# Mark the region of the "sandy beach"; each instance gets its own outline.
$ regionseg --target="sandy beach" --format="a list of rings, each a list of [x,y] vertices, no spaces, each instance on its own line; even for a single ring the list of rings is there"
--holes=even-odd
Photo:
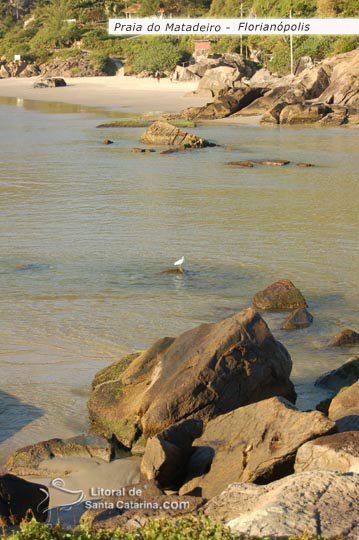
[[[33,89],[34,83],[39,77],[23,79],[19,78],[0,79],[0,97],[9,97],[32,100],[39,100],[51,102],[59,102],[87,106],[105,107],[138,112],[166,112],[179,111],[184,108],[192,106],[201,106],[208,102],[210,98],[185,97],[185,94],[194,91],[197,86],[197,82],[172,82],[168,79],[163,79],[159,82],[152,78],[145,78],[141,79],[134,77],[115,76],[111,77],[90,77],[66,78],[67,87]]]

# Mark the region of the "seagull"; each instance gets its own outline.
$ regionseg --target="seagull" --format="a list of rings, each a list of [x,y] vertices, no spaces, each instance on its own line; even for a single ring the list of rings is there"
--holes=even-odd
[[[183,273],[184,273],[184,271],[182,267],[182,265],[184,261],[185,257],[183,255],[183,257],[175,262],[174,261],[174,266],[178,266],[178,270]]]

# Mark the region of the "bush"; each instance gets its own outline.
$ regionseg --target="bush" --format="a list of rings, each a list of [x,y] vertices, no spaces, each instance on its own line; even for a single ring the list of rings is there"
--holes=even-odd
[[[108,75],[115,75],[117,69],[115,65],[107,55],[103,53],[99,52],[92,52],[90,56],[90,60],[93,66],[98,69],[102,71]]]
[[[180,50],[172,40],[157,38],[152,38],[146,46],[145,42],[143,47],[133,55],[133,59],[131,63],[134,70],[138,73],[144,70],[153,71],[160,70],[158,71],[173,70],[177,64],[187,58],[187,55],[185,51]]]

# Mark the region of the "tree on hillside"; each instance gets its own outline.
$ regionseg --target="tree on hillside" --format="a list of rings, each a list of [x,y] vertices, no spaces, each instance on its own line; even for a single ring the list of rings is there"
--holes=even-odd
[[[47,47],[63,47],[64,45],[71,44],[73,40],[77,38],[79,33],[79,29],[75,22],[69,22],[73,16],[73,2],[70,0],[53,0],[46,6],[44,6],[40,13],[41,23],[41,28],[32,41],[32,46]]]

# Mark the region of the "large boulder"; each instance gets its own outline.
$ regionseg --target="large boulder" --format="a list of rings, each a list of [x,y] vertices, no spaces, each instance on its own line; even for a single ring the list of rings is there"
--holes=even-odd
[[[314,99],[319,97],[329,85],[330,81],[327,71],[320,65],[313,67],[309,67],[301,72],[300,73],[296,80],[296,85],[303,90],[303,95],[306,100]]]
[[[356,48],[355,50],[329,58],[323,61],[322,66],[330,75],[330,83],[320,97],[321,101],[329,103],[334,103],[344,105],[348,105],[354,108],[359,108],[359,82],[357,78],[357,72],[359,60],[359,52]]]
[[[340,346],[346,346],[350,347],[351,346],[359,345],[359,333],[358,333],[351,329],[345,329],[336,334],[332,339],[329,344],[329,346],[333,347]]]
[[[353,384],[359,380],[359,356],[355,356],[350,358],[339,367],[333,370],[327,372],[319,376],[316,380],[314,384],[317,386],[337,392],[342,388]]]
[[[163,121],[154,121],[141,136],[140,141],[145,144],[158,145],[165,145],[189,148],[200,148],[208,146],[214,146],[213,143],[210,143],[203,138],[191,134],[178,128],[167,122]]]
[[[294,401],[295,397],[294,387],[289,378],[292,364],[289,354],[282,344],[274,338],[265,322],[253,308],[249,308],[219,323],[201,325],[174,338],[162,338],[132,361],[126,357],[108,368],[105,374],[103,370],[93,383],[94,389],[88,403],[92,429],[108,438],[115,436],[124,446],[131,448],[140,436],[151,437],[180,421],[195,416],[205,422],[219,415],[248,404],[276,395],[280,395]]]
[[[148,439],[145,449],[141,464],[141,472],[143,476],[149,480],[155,480],[162,488],[176,488],[184,478],[190,457],[193,451],[192,444],[195,439],[201,436],[203,428],[203,424],[201,420],[190,419],[173,425],[166,430],[157,435]]]
[[[232,115],[237,111],[245,107],[263,94],[264,88],[251,88],[247,86],[242,87],[228,92],[224,94],[216,97],[213,102],[201,107],[192,107],[182,111],[181,116],[187,119],[214,119],[223,118]]]
[[[275,397],[270,399],[246,406],[221,416],[209,422],[203,435],[196,442],[196,446],[213,448],[215,453],[209,472],[203,476],[191,479],[180,490],[181,494],[192,493],[200,494],[207,498],[219,495],[231,481],[243,481],[261,483],[267,483],[292,473],[294,465],[296,451],[304,442],[336,430],[335,423],[318,411],[314,411],[306,413],[298,410],[290,403],[282,398]]]
[[[306,301],[299,289],[297,289],[291,281],[287,279],[281,279],[256,294],[253,299],[253,304],[255,308],[262,310],[285,311],[291,311],[300,307],[307,307]]]
[[[359,475],[327,471],[311,471],[298,473],[264,486],[245,483],[235,483],[230,485],[218,496],[208,502],[204,509],[205,514],[222,521],[231,528],[233,532],[262,537],[284,538],[300,535],[304,537],[343,538],[347,540],[357,540],[359,533],[359,522],[357,517],[359,510]]]
[[[233,67],[225,65],[226,66],[219,66],[212,69],[207,70],[205,74],[199,82],[198,89],[196,90],[208,89],[216,93],[220,90],[226,87],[233,87],[234,82],[238,80],[241,76],[238,67]]]
[[[5,467],[6,471],[13,473],[19,476],[44,476],[45,472],[43,468],[38,469],[42,462],[59,457],[74,457],[99,458],[108,462],[112,459],[114,453],[114,449],[112,444],[103,438],[92,435],[81,435],[66,439],[52,439],[27,446],[18,450],[8,458]]]
[[[45,522],[47,518],[48,503],[49,499],[48,490],[46,486],[40,484],[36,484],[17,477],[11,474],[0,475],[0,527],[20,524],[23,519],[30,519],[34,516],[38,522]]]
[[[297,453],[295,463],[295,472],[315,470],[328,470],[346,472],[359,472],[359,431],[350,431],[348,432],[338,433],[316,439],[308,442],[301,446]]]
[[[295,124],[309,124],[314,123],[319,121],[329,113],[332,111],[327,105],[323,104],[308,104],[298,103],[288,105],[283,108],[280,114],[279,120],[280,124],[294,125]]]
[[[66,83],[64,79],[57,77],[44,77],[35,82],[33,85],[34,88],[46,88],[61,87],[66,86]]]
[[[335,421],[340,432],[359,430],[359,381],[350,386],[341,389],[335,397],[331,401],[328,412],[329,418]]]

